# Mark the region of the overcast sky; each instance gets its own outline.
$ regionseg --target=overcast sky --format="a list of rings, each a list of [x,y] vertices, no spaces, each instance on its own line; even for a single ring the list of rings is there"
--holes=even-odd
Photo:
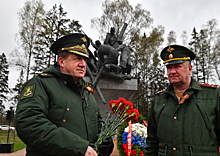
[[[211,19],[215,19],[220,22],[220,0],[129,0],[130,4],[134,6],[138,3],[142,4],[142,8],[143,8],[151,12],[151,17],[154,20],[153,25],[156,26],[161,25],[165,27],[165,37],[167,36],[168,32],[172,30],[176,32],[179,39],[181,35],[181,33],[185,30],[189,36],[195,26],[198,31],[199,29]],[[91,19],[95,17],[100,17],[102,13],[102,3],[105,0],[42,0],[46,7],[45,9],[47,10],[51,9],[54,4],[62,4],[62,6],[67,13],[67,18],[76,20],[80,21],[81,26],[82,25],[85,32],[89,33],[90,36],[96,40],[98,35],[96,30],[91,28]],[[7,56],[17,45],[14,39],[16,34],[18,30],[18,24],[17,13],[24,5],[25,0],[0,0],[0,46],[1,48],[0,53],[5,52]],[[9,83],[10,87],[14,87],[14,83],[11,79],[17,77],[11,72],[9,79]],[[176,44],[182,44],[181,42]]]

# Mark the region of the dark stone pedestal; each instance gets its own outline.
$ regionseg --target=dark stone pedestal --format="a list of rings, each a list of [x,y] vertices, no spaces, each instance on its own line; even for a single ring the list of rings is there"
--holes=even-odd
[[[129,100],[130,96],[131,98],[133,94],[138,88],[137,79],[125,80],[115,79],[105,78],[101,78],[97,84],[101,91],[104,98],[105,98],[106,102],[106,104],[103,104],[102,101],[97,93],[94,94],[95,97],[100,109],[100,112],[104,121],[107,117],[107,113],[108,113],[110,109],[108,104],[110,100],[116,100],[119,98],[124,98],[128,100]],[[84,79],[89,82],[91,82],[90,81],[89,77],[85,77]]]
[[[0,146],[0,153],[12,153],[14,148],[14,143],[1,143]]]

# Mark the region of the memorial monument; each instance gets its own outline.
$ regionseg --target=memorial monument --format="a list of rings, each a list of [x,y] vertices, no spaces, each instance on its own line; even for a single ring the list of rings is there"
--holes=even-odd
[[[87,71],[86,75],[85,80],[92,83],[94,85],[96,92],[94,95],[101,110],[102,117],[105,119],[109,110],[108,102],[111,100],[120,98],[121,97],[128,99],[128,100],[137,89],[137,80],[131,77],[131,64],[130,55],[132,48],[128,45],[122,43],[122,38],[127,26],[127,23],[125,23],[122,28],[118,36],[115,35],[115,28],[111,27],[110,33],[107,33],[106,37],[102,45],[101,41],[97,40],[96,39],[95,44],[91,38],[90,43],[96,50],[92,53],[89,49],[90,57],[87,63]]]

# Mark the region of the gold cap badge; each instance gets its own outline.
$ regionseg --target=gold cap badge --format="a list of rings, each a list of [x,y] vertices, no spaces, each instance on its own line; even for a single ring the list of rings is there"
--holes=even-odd
[[[87,41],[85,36],[80,39],[85,42]]]
[[[171,53],[171,52],[175,50],[176,49],[172,48],[169,46],[167,50],[167,51]],[[168,58],[171,59],[173,58],[173,54],[169,54]]]
[[[176,49],[172,48],[169,46],[167,50],[169,52],[171,52],[175,50]]]
[[[170,58],[168,59],[170,59],[174,58],[173,57],[172,53],[171,55],[170,53],[168,57]]]

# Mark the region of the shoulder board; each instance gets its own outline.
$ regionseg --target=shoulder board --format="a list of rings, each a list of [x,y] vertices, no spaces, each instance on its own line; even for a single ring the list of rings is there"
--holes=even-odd
[[[217,88],[220,86],[218,85],[205,83],[199,83],[199,85],[208,87]]]
[[[46,73],[39,73],[38,75],[41,77],[47,78],[50,77],[54,77],[54,75]]]
[[[157,94],[161,93],[165,91],[165,89],[163,90],[161,90],[155,93],[156,94]]]

